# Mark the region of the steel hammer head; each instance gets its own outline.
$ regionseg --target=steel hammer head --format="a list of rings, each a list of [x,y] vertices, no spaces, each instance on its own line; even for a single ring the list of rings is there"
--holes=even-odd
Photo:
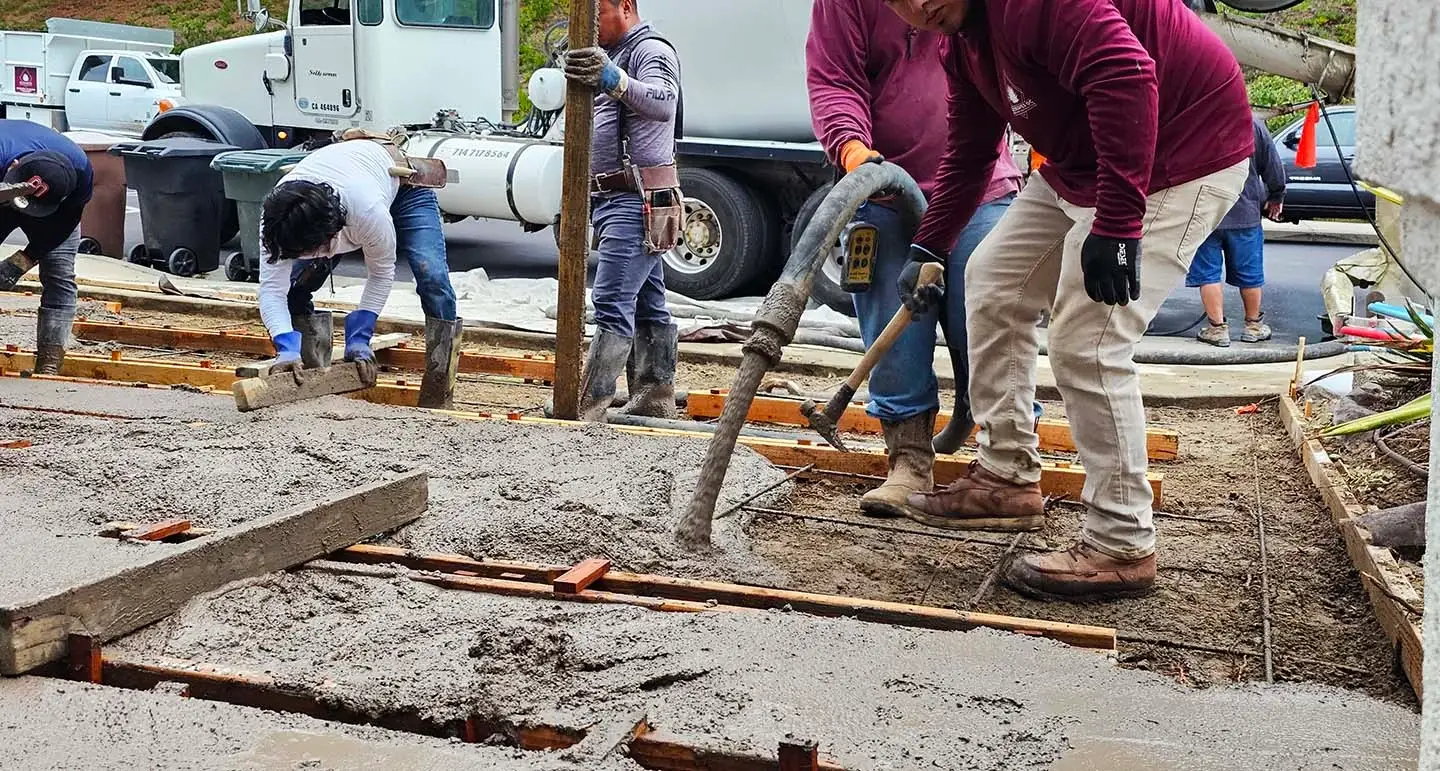
[[[849,451],[842,441],[835,421],[828,415],[812,400],[806,399],[801,406],[801,413],[806,419],[809,426],[822,436],[830,445],[843,452]]]

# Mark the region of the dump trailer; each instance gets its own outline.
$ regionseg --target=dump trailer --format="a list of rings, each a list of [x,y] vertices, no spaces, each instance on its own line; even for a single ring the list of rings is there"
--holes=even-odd
[[[449,220],[478,217],[513,221],[531,231],[555,226],[560,212],[564,79],[554,67],[566,46],[563,25],[552,27],[544,40],[553,67],[537,70],[528,83],[534,109],[518,121],[518,0],[290,0],[286,25],[272,20],[256,0],[240,11],[256,22],[257,34],[188,49],[182,56],[183,92],[188,104],[157,117],[145,131],[147,138],[183,132],[243,147],[296,145],[340,128],[407,129],[409,153],[443,158],[451,173],[450,185],[439,191],[441,208]],[[677,152],[686,213],[682,241],[663,258],[669,288],[699,300],[763,291],[778,274],[792,241],[836,177],[811,129],[804,64],[812,0],[645,0],[642,13],[680,52],[684,122]],[[1236,28],[1217,18],[1211,26],[1246,31],[1245,51],[1263,50],[1265,69],[1308,80],[1323,76],[1338,84],[1340,63],[1354,61],[1353,50],[1251,24]],[[816,282],[815,297],[837,308],[849,308],[833,259]],[[1326,51],[1332,64],[1317,76],[1304,51]],[[735,40],[745,41],[745,54],[737,55]]]
[[[0,31],[0,118],[28,120],[59,130],[94,130],[138,136],[159,113],[180,104],[180,59],[170,53],[174,44],[173,31],[75,19],[49,18],[46,32]]]

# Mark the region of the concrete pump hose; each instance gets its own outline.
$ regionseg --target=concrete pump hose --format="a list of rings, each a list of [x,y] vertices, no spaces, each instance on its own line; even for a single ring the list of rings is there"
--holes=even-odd
[[[925,198],[912,178],[901,168],[889,163],[867,164],[844,176],[828,193],[795,246],[778,281],[771,287],[757,315],[752,333],[705,458],[692,501],[676,528],[676,540],[686,549],[701,549],[710,546],[714,511],[735,445],[757,390],[767,370],[779,361],[780,347],[791,342],[810,294],[816,272],[856,210],[870,198],[882,193],[895,196],[889,205],[898,209],[908,230],[915,230],[926,207]],[[891,288],[877,287],[875,291],[895,291]]]

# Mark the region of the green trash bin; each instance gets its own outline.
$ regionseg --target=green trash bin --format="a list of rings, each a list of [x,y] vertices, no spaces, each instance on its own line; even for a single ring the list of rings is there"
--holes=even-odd
[[[222,174],[225,196],[236,203],[242,251],[231,253],[225,260],[226,277],[232,281],[258,281],[260,252],[259,231],[263,200],[293,164],[302,159],[306,153],[292,149],[263,149],[227,152],[216,156],[211,163],[211,167]]]

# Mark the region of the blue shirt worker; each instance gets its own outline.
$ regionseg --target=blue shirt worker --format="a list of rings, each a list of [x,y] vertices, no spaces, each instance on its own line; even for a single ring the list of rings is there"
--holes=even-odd
[[[457,317],[456,296],[449,278],[447,253],[437,196],[433,189],[405,183],[395,174],[405,160],[391,145],[362,138],[336,142],[310,153],[279,181],[262,203],[259,306],[262,318],[276,346],[279,370],[290,370],[303,379],[303,370],[329,366],[333,342],[331,313],[314,311],[313,294],[331,274],[343,254],[361,252],[368,273],[359,306],[344,321],[344,360],[362,362],[366,379],[373,384],[377,373],[371,343],[377,321],[392,290],[397,256],[410,266],[425,317],[426,357],[418,404],[423,408],[451,408],[463,320]]]
[[[37,263],[42,287],[41,305],[37,318],[36,374],[60,374],[76,308],[75,260],[79,243],[81,215],[93,192],[93,170],[83,150],[65,136],[45,126],[22,120],[0,120],[0,167],[5,185],[32,184],[35,193],[0,204],[0,240],[20,229],[28,241],[24,248],[0,264],[0,292],[11,288]]]
[[[596,329],[581,376],[580,418],[602,422],[614,396],[619,373],[626,369],[629,395],[624,414],[670,418],[675,417],[674,390],[678,332],[666,305],[662,255],[675,247],[679,237],[683,212],[674,155],[680,97],[678,56],[672,46],[639,18],[635,0],[598,0],[598,46],[569,51],[564,62],[567,79],[596,89],[592,142],[592,223],[598,242],[598,267],[592,290]]]
[[[1255,146],[1247,180],[1240,199],[1198,250],[1187,275],[1186,287],[1199,287],[1202,302],[1209,324],[1197,334],[1199,340],[1220,347],[1228,347],[1231,341],[1224,309],[1224,291],[1221,283],[1222,267],[1227,282],[1239,289],[1244,310],[1245,325],[1240,340],[1252,343],[1270,339],[1273,331],[1263,320],[1261,305],[1264,280],[1262,214],[1276,221],[1281,216],[1286,188],[1286,174],[1267,127],[1262,121],[1252,118]]]

